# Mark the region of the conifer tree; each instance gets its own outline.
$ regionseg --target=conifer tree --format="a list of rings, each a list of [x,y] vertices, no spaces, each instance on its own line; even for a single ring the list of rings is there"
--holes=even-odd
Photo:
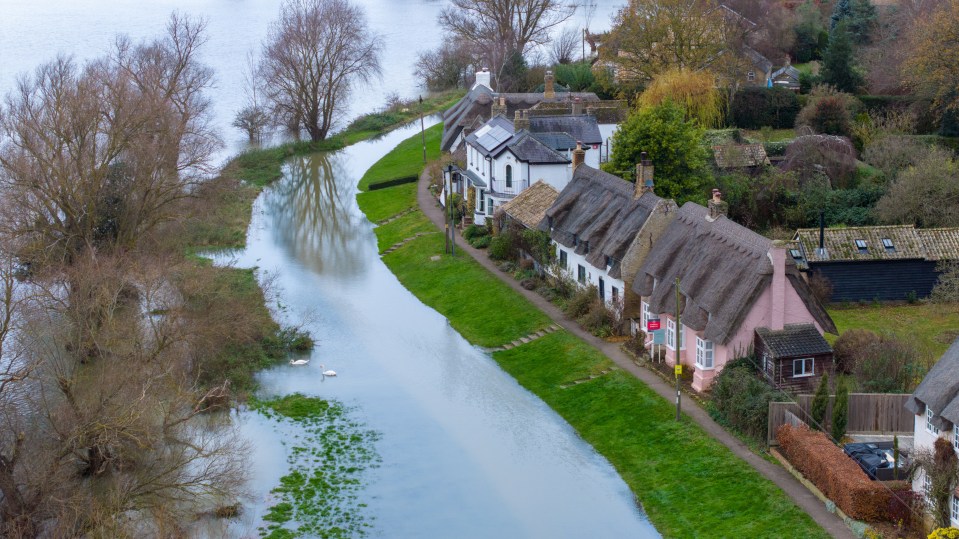
[[[838,90],[854,94],[863,83],[862,76],[855,70],[853,51],[848,28],[844,21],[839,23],[830,35],[829,43],[824,54],[822,71],[821,73],[823,82],[835,86]]]

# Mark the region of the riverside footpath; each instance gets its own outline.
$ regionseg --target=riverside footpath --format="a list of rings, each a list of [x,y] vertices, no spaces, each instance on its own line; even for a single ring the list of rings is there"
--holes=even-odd
[[[708,413],[690,397],[682,400],[683,413],[702,428],[707,434],[727,447],[737,456],[781,489],[822,528],[834,538],[852,539],[856,537],[841,518],[827,510],[825,504],[814,495],[784,468],[765,460],[724,429],[710,417]],[[535,292],[524,289],[512,276],[500,271],[484,251],[476,249],[460,238],[456,245],[457,252],[469,255],[490,272],[549,316],[556,324],[582,340],[598,349],[619,367],[641,381],[667,401],[675,402],[675,389],[656,374],[635,364],[617,343],[611,343],[596,337],[583,329],[576,321],[568,319],[560,309]],[[443,210],[429,192],[428,182],[421,178],[417,188],[417,202],[420,209],[438,229],[443,230],[445,226]]]

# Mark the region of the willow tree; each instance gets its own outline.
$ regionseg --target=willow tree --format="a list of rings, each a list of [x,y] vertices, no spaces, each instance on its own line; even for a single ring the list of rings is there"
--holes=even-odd
[[[705,128],[722,127],[726,116],[726,102],[723,96],[715,86],[715,78],[709,71],[692,71],[675,67],[656,76],[651,83],[639,97],[639,104],[641,108],[657,106],[669,100],[683,109],[686,118]]]
[[[940,113],[959,111],[959,32],[959,0],[948,0],[927,16],[916,20],[910,36],[911,52],[902,69],[903,76],[921,93],[933,99]]]
[[[370,29],[362,9],[346,0],[287,0],[281,7],[279,19],[271,25],[264,47],[261,68],[262,79],[275,119],[297,133],[305,129],[313,142],[325,139],[345,113],[345,104],[358,85],[370,82],[381,74],[380,55],[383,46],[381,37]]]

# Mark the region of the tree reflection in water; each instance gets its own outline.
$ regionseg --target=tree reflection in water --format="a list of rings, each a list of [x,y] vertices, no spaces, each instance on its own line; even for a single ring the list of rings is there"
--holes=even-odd
[[[284,176],[264,196],[264,212],[272,221],[272,228],[278,240],[297,260],[317,273],[340,277],[359,277],[366,269],[371,250],[365,245],[370,239],[368,226],[355,204],[356,180],[341,163],[345,156],[342,152],[293,157],[288,160],[284,170]]]

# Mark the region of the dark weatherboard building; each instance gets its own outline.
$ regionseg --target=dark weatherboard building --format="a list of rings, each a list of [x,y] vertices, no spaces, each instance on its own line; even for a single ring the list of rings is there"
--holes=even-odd
[[[918,229],[912,226],[874,226],[860,227],[817,229],[798,229],[795,236],[796,244],[790,253],[800,268],[809,272],[810,276],[817,274],[827,279],[832,287],[831,301],[905,300],[912,297],[921,298],[929,296],[938,279],[937,265],[942,261],[959,260],[959,228]]]

